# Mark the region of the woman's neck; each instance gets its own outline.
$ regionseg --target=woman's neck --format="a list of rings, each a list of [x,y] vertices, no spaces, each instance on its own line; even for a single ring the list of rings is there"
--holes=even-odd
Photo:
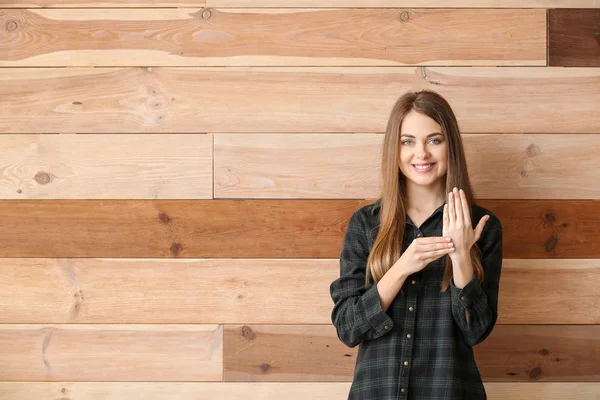
[[[407,191],[408,199],[407,206],[409,210],[413,210],[417,212],[430,212],[438,208],[444,203],[445,199],[441,193],[441,189],[440,185],[434,186],[424,186],[415,184],[409,181],[407,184]]]

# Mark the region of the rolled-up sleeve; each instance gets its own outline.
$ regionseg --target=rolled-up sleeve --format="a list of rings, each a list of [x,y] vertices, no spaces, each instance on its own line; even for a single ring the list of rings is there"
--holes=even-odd
[[[367,288],[365,284],[366,267],[369,251],[362,211],[358,210],[352,215],[347,228],[340,257],[340,277],[330,285],[330,292],[334,305],[332,313],[332,322],[336,328],[339,339],[349,347],[354,347],[363,341],[377,338],[391,331],[394,323],[387,313],[383,311],[376,282]]]
[[[485,227],[479,242],[482,255],[482,264],[484,272],[484,278],[483,285],[474,274],[472,278],[463,288],[457,288],[452,278],[450,284],[452,300],[452,310],[454,319],[462,333],[467,345],[473,346],[483,341],[490,334],[496,323],[497,318],[499,286],[502,264],[502,227],[498,218],[490,212],[490,218]],[[468,318],[465,317],[468,312]]]

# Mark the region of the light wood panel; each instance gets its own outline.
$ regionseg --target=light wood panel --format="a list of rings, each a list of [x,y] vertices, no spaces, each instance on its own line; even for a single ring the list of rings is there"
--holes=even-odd
[[[0,66],[116,66],[281,65],[520,65],[546,65],[546,10],[458,9],[354,9],[234,9],[230,10],[208,9],[193,12],[189,9],[139,9],[126,12],[117,9],[107,10],[70,9],[66,10],[22,10],[6,11],[0,18],[0,26],[11,24],[0,45]]]
[[[135,135],[3,135],[0,153],[3,169],[0,178],[0,197],[7,199],[86,199],[169,198],[212,199],[213,162],[212,157],[212,136],[199,134]]]
[[[214,137],[214,176],[215,198],[376,198],[380,189],[380,169],[382,134],[292,134],[284,135],[262,134],[221,134]],[[568,134],[549,135],[521,134],[464,134],[463,138],[471,181],[479,198],[530,199],[600,199],[600,187],[597,183],[600,170],[600,159],[594,155],[600,144],[600,135]]]
[[[554,66],[570,66],[589,67],[600,66],[600,30],[599,26],[600,16],[600,10],[578,9],[571,9],[567,10],[549,10],[548,15],[548,35],[549,39],[548,53],[549,65]]]
[[[383,132],[393,103],[404,91],[425,88],[434,89],[446,97],[455,110],[464,133],[600,133],[600,126],[596,104],[600,104],[600,68],[573,68],[501,67],[495,68],[425,67],[285,68],[212,68],[201,68],[59,68],[55,69],[7,68],[0,70],[0,107],[3,111],[3,122],[0,126],[0,133],[60,133],[215,132],[280,132]]]
[[[403,7],[446,7],[450,8],[461,7],[502,8],[573,8],[577,7],[586,8],[600,8],[600,1],[596,0],[528,0],[526,1],[518,0],[408,0],[400,2]],[[281,0],[207,0],[206,4],[210,7],[329,7],[396,7],[399,5],[397,0],[377,0],[375,3],[371,0]]]
[[[72,8],[91,8],[116,7],[120,8],[135,7],[202,7],[206,4],[204,0],[193,1],[177,0],[22,0],[0,0],[0,8],[18,8],[41,7],[55,7],[59,8],[63,7]]]
[[[0,200],[0,257],[173,257],[196,258],[338,258],[346,226],[351,214],[362,205],[370,204],[372,200],[142,200],[52,200],[18,201]],[[504,258],[599,258],[595,240],[600,234],[600,201],[532,200],[483,200],[478,203],[497,215],[504,227]]]
[[[333,326],[320,325],[302,326],[245,325],[241,326],[226,326],[224,330],[224,381],[351,381],[358,347],[350,349],[340,342]],[[474,348],[478,368],[486,381],[526,382],[531,381],[598,381],[600,377],[600,367],[595,356],[600,349],[600,325],[588,326],[563,325],[555,326],[512,325],[498,325],[486,340]]]
[[[170,400],[174,398],[181,400],[211,399],[215,398],[234,399],[243,398],[249,400],[283,399],[298,400],[306,399],[323,400],[346,399],[350,388],[350,383],[346,382],[325,383],[319,382],[302,383],[270,382],[191,383],[187,382],[177,383],[164,382],[140,383],[90,382],[0,382],[0,395],[13,400],[56,400],[57,396],[67,396],[71,400],[131,400],[141,398],[152,400]],[[489,400],[563,400],[567,397],[571,400],[591,400],[600,390],[600,383],[506,383],[484,382]]]
[[[216,323],[283,324],[330,324],[333,305],[329,292],[329,284],[339,277],[339,261],[335,259],[211,259],[207,260],[103,259],[0,259],[0,280],[5,296],[0,296],[0,323]],[[600,260],[566,259],[554,260],[548,259],[534,260],[504,259],[501,279],[498,322],[502,324],[600,324],[600,309],[598,305],[597,284],[600,280]],[[205,280],[211,276],[210,284]]]
[[[211,325],[0,325],[0,380],[5,381],[203,381],[222,381],[222,327]]]
[[[53,7],[75,7],[79,8],[94,7],[202,7],[206,4],[211,7],[250,7],[254,8],[265,7],[398,7],[398,2],[394,0],[379,0],[375,3],[368,0],[296,0],[292,1],[280,0],[213,0],[193,2],[182,0],[40,0],[0,0],[0,8]],[[411,0],[402,2],[403,7],[437,7],[502,8],[600,8],[600,2],[596,0],[529,0],[525,2],[518,0]]]

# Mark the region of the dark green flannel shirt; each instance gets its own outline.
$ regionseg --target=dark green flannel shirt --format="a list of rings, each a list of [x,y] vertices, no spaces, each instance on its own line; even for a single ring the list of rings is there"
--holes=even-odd
[[[477,244],[482,251],[482,263],[484,270],[484,284],[480,283],[475,277],[462,289],[457,289],[451,279],[451,289],[442,294],[440,285],[443,277],[444,257],[429,264],[426,268],[408,277],[399,293],[385,313],[382,308],[376,283],[365,288],[365,269],[368,255],[378,232],[380,204],[379,200],[358,210],[352,215],[347,228],[340,257],[340,277],[331,284],[330,293],[334,303],[332,320],[341,341],[350,347],[359,347],[349,399],[376,399],[479,400],[487,397],[474,357],[472,347],[484,340],[489,335],[497,320],[498,295],[502,261],[502,227],[498,218],[485,208],[473,204],[471,215],[474,228],[485,214],[491,215]],[[443,220],[443,204],[419,227],[415,226],[407,215],[403,252],[416,237],[442,236]],[[469,322],[465,317],[465,311],[469,311]]]

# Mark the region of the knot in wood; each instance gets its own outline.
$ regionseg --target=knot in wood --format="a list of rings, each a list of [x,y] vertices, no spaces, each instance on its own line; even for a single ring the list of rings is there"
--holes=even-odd
[[[204,9],[201,15],[204,20],[206,20],[210,18],[212,14],[210,10],[211,9]]]
[[[254,340],[256,337],[255,333],[252,330],[249,326],[243,326],[242,329],[242,336],[250,340]]]
[[[13,20],[10,20],[6,22],[6,30],[10,32],[15,31],[18,27],[18,26],[17,22]]]
[[[39,172],[35,175],[34,179],[37,180],[35,181],[42,185],[45,185],[49,183],[51,179],[49,174],[45,172]]]
[[[410,17],[409,12],[407,11],[403,11],[400,16],[400,19],[403,21],[408,21]]]

